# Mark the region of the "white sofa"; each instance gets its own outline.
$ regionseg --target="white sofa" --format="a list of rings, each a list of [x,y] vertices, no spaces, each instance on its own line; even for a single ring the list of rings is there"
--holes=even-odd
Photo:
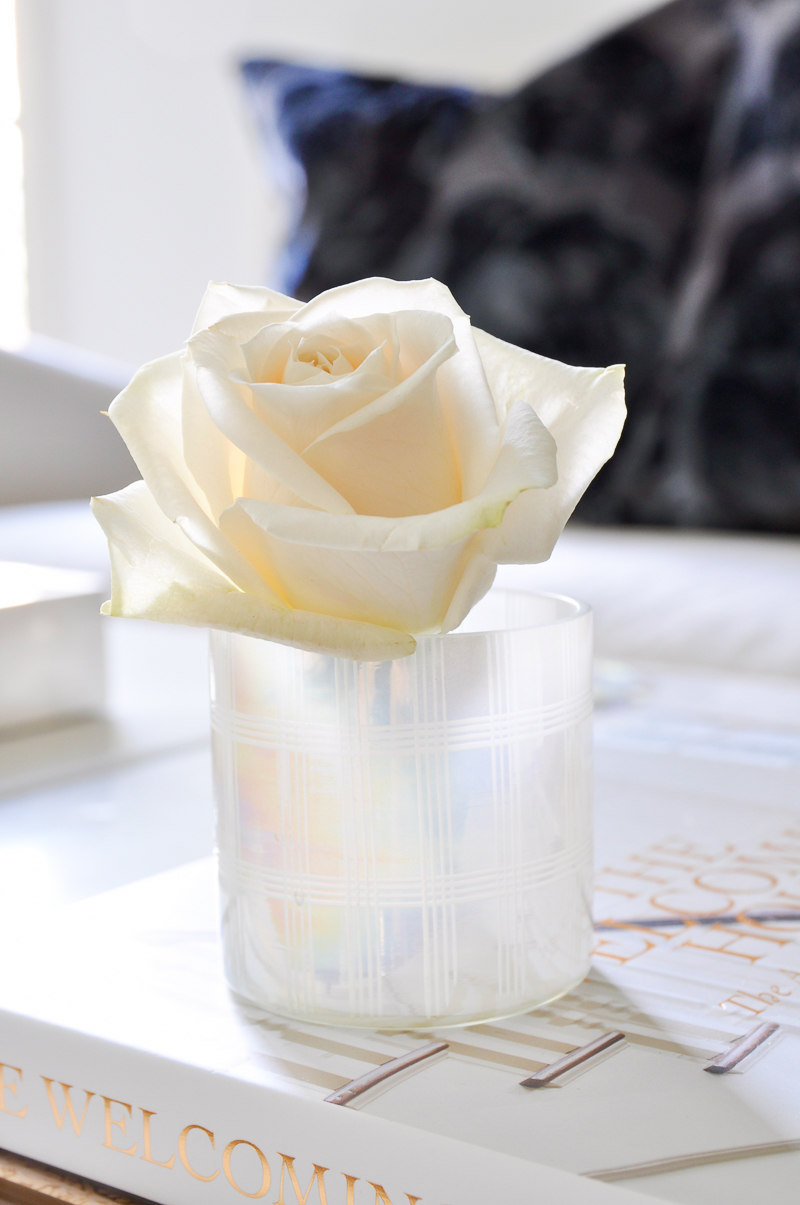
[[[505,566],[498,573],[499,582],[576,596],[589,602],[595,611],[595,647],[599,657],[623,660],[652,660],[754,673],[800,676],[800,538],[664,529],[619,528],[605,529],[569,525],[548,563],[537,566]]]
[[[139,475],[120,437],[103,413],[115,396],[129,381],[132,370],[114,360],[38,335],[20,352],[0,351],[0,505],[86,497],[118,489],[136,479]]]

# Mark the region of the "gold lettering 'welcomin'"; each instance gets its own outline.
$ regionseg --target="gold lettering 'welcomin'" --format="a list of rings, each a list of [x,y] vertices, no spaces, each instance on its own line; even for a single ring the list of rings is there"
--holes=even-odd
[[[372,1182],[368,1182],[375,1191],[375,1205],[393,1205],[386,1193],[382,1185]],[[417,1205],[421,1198],[412,1196],[409,1194],[404,1194],[408,1197],[409,1205]]]
[[[60,1131],[67,1116],[69,1116],[76,1135],[79,1136],[82,1130],[89,1104],[95,1093],[85,1091],[85,1101],[80,1121],[78,1121],[70,1094],[73,1086],[59,1081],[59,1085],[62,1090],[64,1098],[64,1108],[59,1112],[53,1089],[53,1080],[43,1076],[41,1078],[45,1084],[49,1102],[55,1121]]]
[[[182,1128],[177,1141],[177,1156],[183,1169],[196,1181],[210,1184],[222,1173],[235,1192],[250,1199],[261,1199],[268,1193],[272,1180],[270,1165],[264,1152],[253,1141],[235,1138],[222,1149],[221,1166],[214,1167],[216,1137],[214,1131],[194,1122]],[[142,1115],[141,1160],[170,1172],[176,1166],[176,1152],[160,1159],[153,1154],[154,1147],[162,1155],[169,1151],[168,1136],[157,1130],[155,1142],[153,1134],[154,1111],[102,1094],[97,1098],[103,1101],[103,1147],[133,1158],[141,1148],[138,1140],[122,1145],[133,1137],[128,1128],[134,1124],[135,1111]],[[86,1141],[86,1119],[95,1093],[86,1089],[75,1089],[74,1085],[41,1075],[52,1118],[58,1129]],[[276,1157],[281,1160],[277,1198],[271,1205],[329,1205],[325,1174],[333,1174],[328,1167],[312,1163],[312,1175],[304,1191],[295,1167],[296,1157],[279,1151]],[[23,1076],[22,1067],[0,1062],[0,1113],[20,1118],[27,1117],[30,1105],[20,1099]],[[394,1205],[383,1184],[341,1172],[345,1185],[345,1205]],[[252,1154],[241,1157],[260,1169],[260,1183],[254,1192],[244,1188],[237,1177],[246,1181],[243,1164],[233,1158],[238,1148],[247,1148]],[[79,1117],[73,1093],[82,1092],[84,1097]],[[420,1197],[404,1192],[408,1205],[419,1205]],[[333,1198],[340,1202],[341,1180]],[[375,1193],[371,1201],[364,1194],[367,1188]],[[362,1185],[356,1202],[356,1184]]]
[[[151,1119],[156,1113],[142,1108],[140,1110],[143,1116],[143,1143],[144,1153],[141,1157],[146,1161],[167,1169],[172,1169],[176,1157],[174,1153],[167,1161],[160,1161],[152,1157],[151,1148],[151,1132],[150,1127]]]
[[[245,1140],[239,1139],[228,1143],[223,1153],[222,1161],[224,1174],[234,1189],[242,1195],[251,1198],[261,1198],[268,1192],[271,1180],[270,1169],[266,1158],[261,1150],[254,1144]],[[236,1146],[246,1146],[255,1151],[260,1161],[262,1174],[261,1184],[257,1192],[251,1193],[241,1188],[234,1178],[231,1169],[231,1156]]]
[[[14,1110],[8,1106],[5,1093],[9,1092],[15,1097],[17,1096],[18,1084],[22,1082],[23,1076],[22,1070],[9,1064],[0,1063],[0,1111],[23,1119],[27,1112],[27,1105],[19,1110]],[[17,1076],[17,1082],[7,1082],[5,1076],[8,1071]]]
[[[113,1119],[111,1115],[111,1105],[118,1105],[127,1110],[128,1118],[132,1118],[132,1106],[127,1103],[103,1096],[104,1106],[104,1117],[105,1139],[103,1145],[108,1148],[130,1156],[134,1156],[139,1143],[134,1143],[130,1148],[117,1147],[113,1140],[112,1127],[118,1127],[124,1137],[126,1130],[126,1118],[123,1114],[121,1118]]]
[[[199,1125],[192,1124],[187,1126],[182,1130],[178,1140],[178,1149],[181,1162],[187,1172],[197,1180],[204,1182],[212,1182],[219,1174],[219,1169],[207,1176],[197,1172],[190,1163],[187,1156],[186,1145],[188,1134],[193,1131],[200,1131],[207,1136],[213,1150],[215,1146],[215,1137],[213,1132]]]
[[[305,1193],[301,1195],[301,1190],[294,1167],[294,1158],[279,1152],[279,1156],[282,1161],[281,1166],[278,1198],[274,1205],[287,1205],[284,1198],[284,1172],[288,1171],[290,1180],[299,1205],[306,1205],[312,1187],[316,1181],[321,1205],[327,1205],[327,1201],[324,1182],[324,1173],[330,1169],[313,1164],[313,1173]],[[348,1203],[352,1195],[348,1187]],[[345,1177],[348,1181],[351,1177]]]

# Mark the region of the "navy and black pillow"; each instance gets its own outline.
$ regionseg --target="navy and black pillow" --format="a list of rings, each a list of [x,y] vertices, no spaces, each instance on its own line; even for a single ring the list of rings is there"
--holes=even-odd
[[[272,163],[289,191],[298,216],[275,285],[301,298],[364,276],[437,277],[448,285],[475,325],[539,353],[577,364],[628,363],[629,417],[619,451],[584,498],[579,512],[584,521],[663,524],[800,532],[800,7],[770,0],[676,0],[544,74],[512,95],[495,96],[263,61],[244,63],[243,72]]]

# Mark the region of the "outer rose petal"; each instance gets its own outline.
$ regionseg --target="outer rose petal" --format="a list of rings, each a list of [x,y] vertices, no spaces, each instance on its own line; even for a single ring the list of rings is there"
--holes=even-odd
[[[268,288],[255,286],[238,286],[226,283],[209,282],[196,317],[192,331],[192,335],[233,314],[259,312],[263,314],[272,311],[288,311],[293,313],[302,307],[302,303]]]
[[[526,491],[508,507],[501,526],[487,534],[483,541],[483,552],[498,563],[535,563],[547,560],[566,522],[591,480],[614,452],[625,420],[624,365],[603,368],[571,367],[508,344],[476,328],[474,334],[495,399],[503,409],[522,399],[531,405],[555,439],[558,451],[558,483],[546,491]]]
[[[442,632],[447,633],[458,628],[472,608],[490,590],[496,575],[497,565],[478,551],[469,558],[465,571],[455,591],[442,625]]]
[[[499,525],[509,503],[524,490],[548,488],[555,482],[555,443],[532,410],[523,403],[518,403],[509,413],[500,454],[481,494],[467,501],[427,514],[392,517],[365,515],[342,515],[242,497],[221,516],[221,527],[235,542],[239,531],[249,531],[249,524],[239,524],[240,515],[244,514],[264,532],[286,543],[345,551],[389,553],[439,549],[461,542],[484,528]],[[248,535],[248,557],[253,556],[253,544]]]
[[[411,551],[370,551],[293,542],[274,535],[252,520],[247,511],[272,504],[250,504],[232,508],[220,518],[225,530],[260,570],[272,578],[293,607],[351,620],[374,623],[415,634],[439,631],[452,597],[464,571],[466,550],[471,537],[454,544]],[[273,507],[277,510],[294,510],[290,507]]]
[[[119,431],[158,505],[167,517],[180,525],[186,536],[215,565],[242,589],[260,596],[266,588],[252,567],[221,533],[209,516],[208,504],[184,463],[181,430],[181,409],[183,384],[182,353],[175,353],[144,366],[109,407],[109,416]]]
[[[274,604],[240,591],[210,564],[162,513],[142,481],[116,494],[93,500],[92,510],[108,536],[113,578],[112,599],[102,607],[104,614],[215,628],[267,639],[316,652],[323,649],[333,655],[362,660],[386,660],[409,655],[416,645],[411,635],[369,623],[359,623],[287,608],[276,598]]]
[[[208,560],[186,536],[179,526],[165,516],[144,481],[137,481],[117,493],[92,499],[92,511],[114,548],[133,566],[144,569],[153,581],[176,582],[189,587],[204,590],[223,589],[227,592],[236,589],[234,583]],[[112,609],[117,610],[116,581],[112,586]],[[270,593],[267,586],[267,599],[281,606],[278,596]]]
[[[269,324],[278,324],[292,321],[295,310],[271,310],[265,315],[264,311],[250,312],[242,312],[229,315],[212,324],[208,329],[233,337],[240,344],[245,343],[259,333],[265,326],[265,317]]]

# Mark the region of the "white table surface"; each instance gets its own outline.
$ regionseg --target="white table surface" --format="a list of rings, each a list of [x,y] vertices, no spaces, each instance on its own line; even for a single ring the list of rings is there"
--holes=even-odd
[[[122,620],[102,621],[107,673],[107,715],[94,722],[66,726],[17,741],[0,741],[0,934],[21,919],[48,915],[53,908],[207,855],[213,851],[213,818],[208,741],[207,635],[204,631]],[[106,540],[83,502],[0,509],[0,558],[108,571]]]

